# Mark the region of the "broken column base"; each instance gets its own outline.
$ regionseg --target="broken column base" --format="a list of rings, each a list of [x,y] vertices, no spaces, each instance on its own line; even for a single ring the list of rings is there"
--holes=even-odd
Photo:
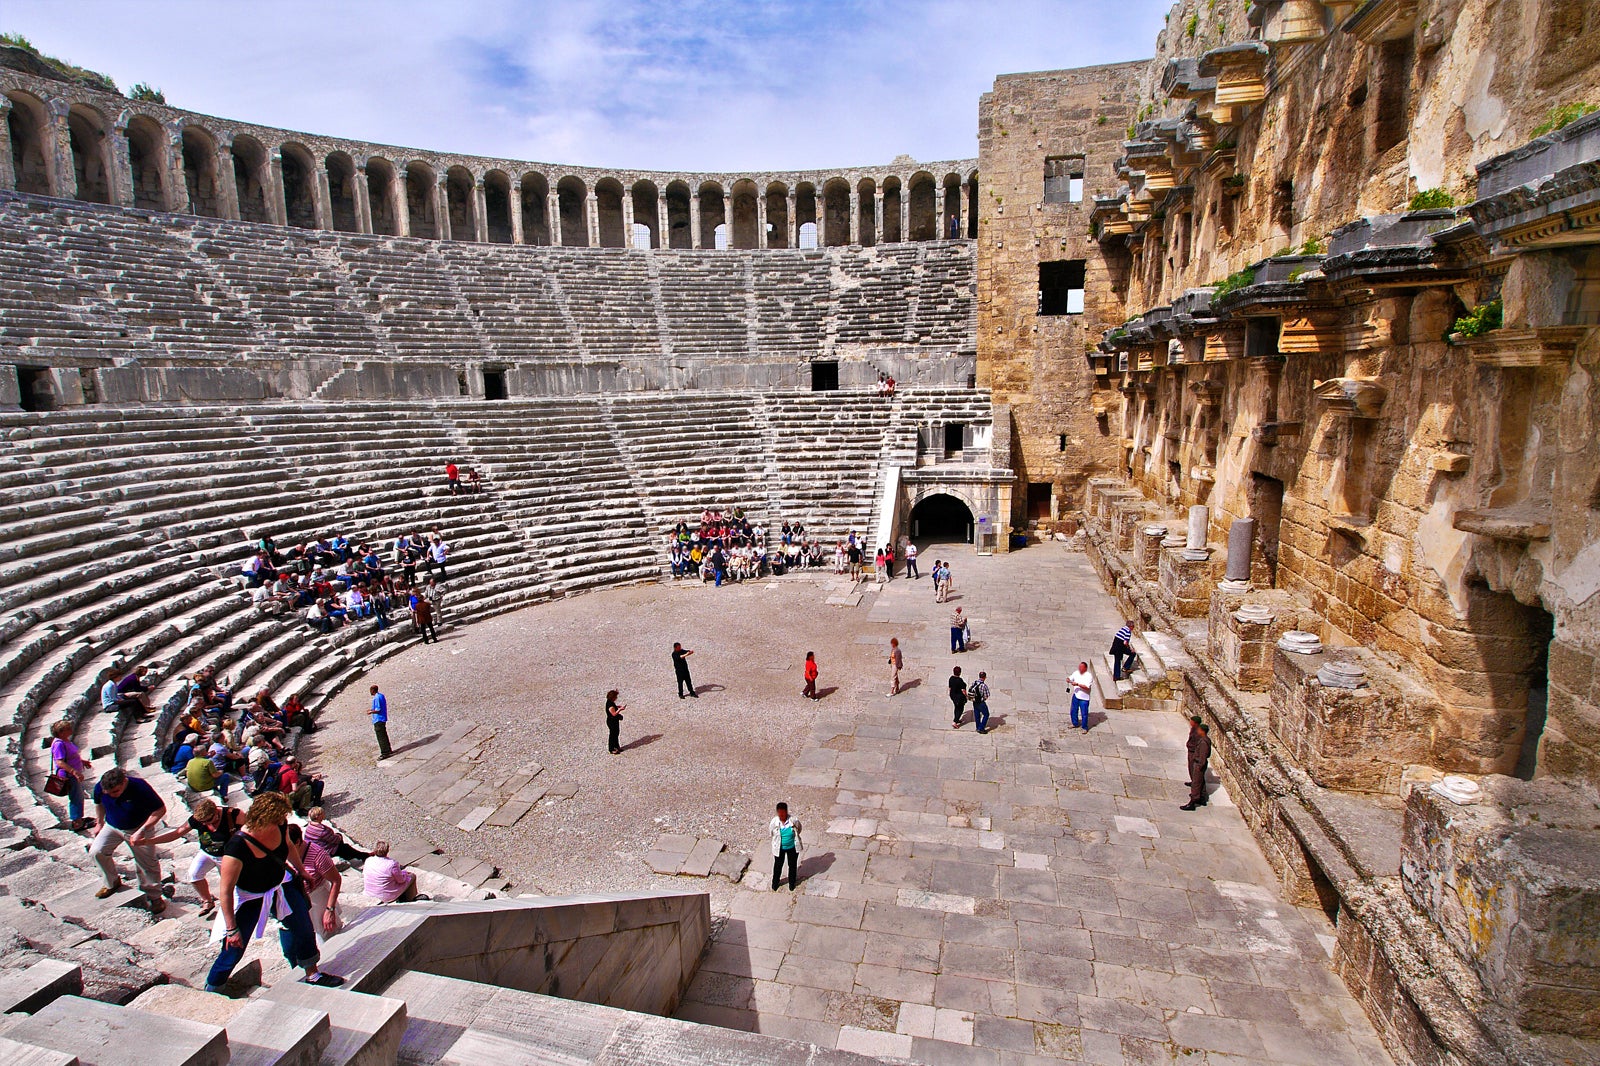
[[[1216,584],[1217,568],[1214,553],[1208,553],[1208,558],[1185,558],[1186,551],[1192,553],[1189,548],[1162,548],[1159,564],[1157,593],[1166,608],[1177,617],[1204,618],[1209,614],[1211,593]]]
[[[1212,592],[1208,620],[1208,647],[1214,663],[1239,690],[1251,692],[1269,691],[1274,670],[1273,657],[1276,643],[1285,632],[1315,627],[1319,624],[1314,614],[1291,594],[1282,590],[1263,590],[1244,593],[1230,591],[1220,586]]]

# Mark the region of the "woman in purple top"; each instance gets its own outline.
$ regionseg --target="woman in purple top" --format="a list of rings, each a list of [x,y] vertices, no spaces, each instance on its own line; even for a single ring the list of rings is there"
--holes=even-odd
[[[51,747],[52,775],[62,778],[66,782],[70,828],[79,832],[89,825],[89,820],[84,817],[84,793],[83,780],[90,764],[81,757],[81,751],[72,740],[73,722],[63,719],[52,728],[53,741]]]

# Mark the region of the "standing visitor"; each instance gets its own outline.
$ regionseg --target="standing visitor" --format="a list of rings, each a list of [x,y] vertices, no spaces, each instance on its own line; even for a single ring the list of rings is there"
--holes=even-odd
[[[913,542],[908,541],[905,551],[905,556],[908,576],[913,579],[919,579],[920,577],[917,568],[917,548]]]
[[[448,545],[439,534],[435,534],[432,538],[428,550],[429,558],[432,564],[438,566],[441,580],[448,580],[446,569],[449,549]]]
[[[851,580],[858,580],[861,574],[862,558],[862,550],[859,544],[855,543],[852,535],[852,539],[848,547],[847,551],[849,562]]]
[[[1181,806],[1180,810],[1191,811],[1207,803],[1205,788],[1208,758],[1211,752],[1211,744],[1209,740],[1209,727],[1197,716],[1192,716],[1190,734],[1186,742],[1187,759],[1190,793],[1188,803]]]
[[[772,851],[774,858],[772,884],[773,892],[779,889],[783,867],[787,862],[789,887],[791,892],[795,891],[797,884],[798,859],[803,849],[802,830],[800,821],[791,817],[786,803],[779,802],[776,806],[776,814],[769,824]]]
[[[1086,733],[1089,729],[1089,710],[1093,687],[1093,678],[1087,662],[1080,662],[1078,670],[1068,677],[1072,692],[1070,710],[1072,727],[1081,727]]]
[[[605,699],[605,717],[608,734],[608,752],[612,754],[621,754],[621,749],[619,739],[619,732],[625,706],[618,704],[619,690],[608,690]]]
[[[431,642],[438,642],[438,637],[433,621],[433,606],[425,596],[418,592],[412,596],[411,612],[416,632],[422,636],[424,645]]]
[[[376,684],[370,686],[371,701],[370,714],[379,749],[380,760],[389,758],[392,754],[386,726],[387,722],[387,702],[385,696]]]
[[[966,646],[965,640],[967,623],[962,608],[958,606],[951,615],[950,622],[950,638],[952,654],[964,651]]]
[[[892,696],[897,694],[900,690],[900,675],[903,664],[903,658],[898,639],[891,637],[888,661],[891,674],[891,686],[888,695]]]
[[[445,465],[445,475],[447,479],[447,485],[449,494],[453,496],[459,494],[460,490],[459,471],[458,466],[452,460]]]
[[[881,547],[876,550],[874,563],[875,567],[875,577],[876,583],[882,585],[885,581],[885,550]]]
[[[961,676],[961,667],[954,667],[952,674],[948,682],[949,695],[953,706],[953,728],[959,728],[963,718],[965,706],[968,697],[967,684]]]
[[[803,697],[816,701],[819,699],[816,684],[819,672],[813,652],[807,651],[803,670],[805,683],[802,693]]]
[[[93,790],[96,819],[96,837],[88,852],[102,870],[106,885],[95,893],[97,899],[105,899],[123,887],[114,857],[115,848],[126,841],[132,853],[139,885],[147,897],[149,910],[157,915],[165,910],[166,902],[162,894],[160,862],[154,846],[148,839],[162,822],[167,812],[165,803],[151,786],[140,778],[127,775],[120,767],[113,767],[104,774]]]
[[[228,843],[241,826],[242,813],[238,809],[220,805],[210,798],[203,798],[194,804],[191,816],[185,824],[149,838],[148,843],[153,846],[182,838],[193,832],[197,834],[199,848],[189,868],[187,880],[197,892],[202,904],[197,916],[207,918],[217,909],[217,899],[211,893],[207,876],[210,869],[220,866]]]
[[[671,656],[678,688],[678,698],[682,699],[687,697],[698,698],[686,661],[687,657],[695,652],[683,648],[681,644],[675,642]]]
[[[71,720],[63,719],[52,727],[52,740],[50,752],[52,778],[61,782],[59,786],[67,797],[69,826],[74,831],[81,831],[89,826],[89,820],[84,817],[84,779],[90,764],[81,757],[81,751],[72,739],[74,728]]]
[[[976,732],[983,735],[988,731],[989,713],[988,700],[990,695],[990,691],[986,678],[986,672],[980,671],[977,681],[969,687],[968,694],[972,702]]]

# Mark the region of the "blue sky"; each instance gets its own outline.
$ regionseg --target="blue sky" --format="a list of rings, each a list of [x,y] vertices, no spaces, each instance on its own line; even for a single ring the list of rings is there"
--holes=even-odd
[[[159,86],[174,106],[264,124],[408,146],[562,163],[674,170],[796,169],[886,162],[902,152],[926,160],[975,156],[977,99],[999,73],[1078,66],[1148,57],[1170,0],[1056,0],[904,3],[687,0],[566,0],[560,4],[449,0],[219,2],[215,0],[6,0],[0,7],[0,30],[23,33],[44,51],[112,76],[124,90],[139,80]]]

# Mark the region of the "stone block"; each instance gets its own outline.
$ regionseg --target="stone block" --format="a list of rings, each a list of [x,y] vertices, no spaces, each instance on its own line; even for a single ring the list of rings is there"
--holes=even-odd
[[[1159,594],[1171,612],[1180,617],[1204,618],[1209,614],[1211,593],[1216,583],[1220,556],[1213,551],[1211,558],[1199,560],[1185,559],[1183,548],[1164,548],[1161,553],[1158,576]]]
[[[1487,991],[1528,1030],[1594,1039],[1600,1036],[1600,818],[1590,804],[1561,784],[1549,781],[1523,782],[1492,775],[1482,780],[1482,802],[1460,806],[1423,788],[1414,789],[1405,802],[1401,876],[1406,894],[1434,920],[1452,949],[1473,968]]]
[[[287,980],[263,992],[262,1000],[320,1011],[327,1015],[330,1023],[330,1039],[322,1054],[324,1066],[378,1066],[392,1062],[406,1024],[406,1004],[400,1000],[333,989],[319,988]]]
[[[40,1011],[7,1029],[8,1039],[75,1055],[87,1066],[224,1066],[229,1060],[227,1033],[219,1026],[159,1015],[130,1007],[120,1007],[68,995],[55,1000]]]
[[[53,959],[44,959],[22,970],[8,972],[0,976],[0,1014],[21,1013],[34,1013],[61,995],[79,995],[83,989],[82,968],[76,965]]]
[[[1286,632],[1316,627],[1318,623],[1314,615],[1284,590],[1264,590],[1247,593],[1232,592],[1219,587],[1213,590],[1208,615],[1208,647],[1213,661],[1240,691],[1265,692],[1270,688],[1273,674],[1273,655],[1277,641]],[[1235,615],[1246,606],[1271,611],[1271,621],[1242,620]]]
[[[1134,536],[1133,549],[1133,568],[1143,580],[1154,583],[1158,580],[1162,545],[1162,541],[1169,535],[1165,522],[1153,521],[1140,527]]]

